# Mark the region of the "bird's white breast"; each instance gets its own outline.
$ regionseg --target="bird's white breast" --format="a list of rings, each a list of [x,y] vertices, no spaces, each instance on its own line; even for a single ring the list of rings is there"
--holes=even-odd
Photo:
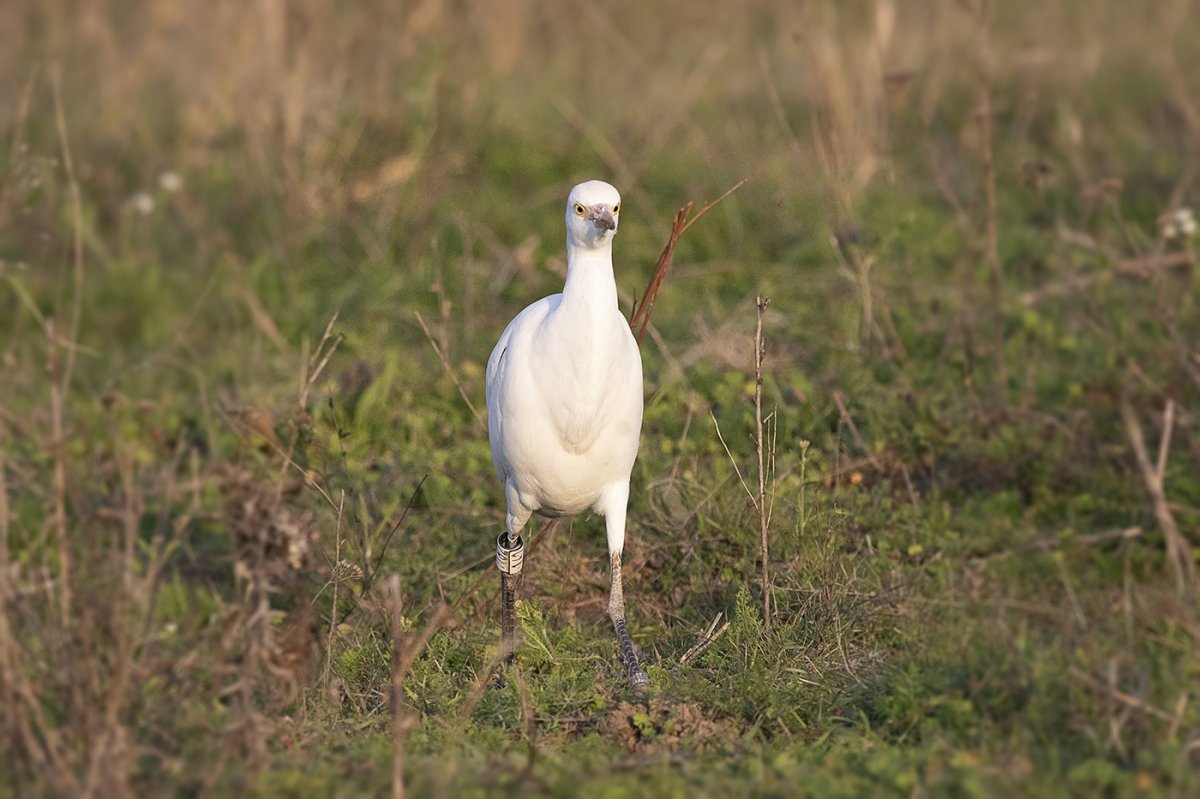
[[[642,414],[642,372],[640,354],[626,322],[616,307],[567,307],[559,294],[530,305],[510,323],[489,359],[487,374],[489,429],[493,458],[500,479],[514,486],[525,504],[546,514],[575,514],[593,505],[606,487],[629,476],[637,453]]]

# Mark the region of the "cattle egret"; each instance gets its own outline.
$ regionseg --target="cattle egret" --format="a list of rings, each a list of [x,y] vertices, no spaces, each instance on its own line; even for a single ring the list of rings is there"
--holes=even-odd
[[[522,530],[533,513],[553,518],[594,510],[605,518],[611,578],[608,612],[617,636],[623,662],[635,690],[646,690],[650,680],[641,669],[626,626],[621,567],[631,471],[637,454],[643,410],[642,365],[638,346],[618,306],[611,247],[619,224],[620,195],[612,185],[595,179],[573,187],[566,204],[567,274],[563,291],[529,305],[509,323],[490,356],[485,374],[491,451],[507,502],[506,530],[497,538],[497,558],[502,590],[502,650],[510,663],[513,655],[515,593],[523,563]]]

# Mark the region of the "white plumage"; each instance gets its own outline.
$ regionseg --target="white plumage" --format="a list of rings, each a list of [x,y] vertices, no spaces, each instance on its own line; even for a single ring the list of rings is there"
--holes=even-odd
[[[605,518],[613,581],[609,607],[635,687],[646,684],[626,634],[620,576],[620,557],[624,544],[630,474],[637,455],[643,408],[642,365],[638,346],[618,306],[612,259],[612,243],[619,221],[620,195],[611,184],[593,180],[575,186],[566,202],[567,276],[563,292],[532,303],[510,322],[490,356],[485,376],[491,449],[496,471],[504,486],[507,505],[506,532],[514,542],[533,512],[548,517],[576,514],[592,508]]]
[[[591,507],[606,518],[610,551],[622,551],[629,479],[638,448],[642,415],[642,364],[637,344],[618,306],[612,261],[612,242],[619,213],[620,197],[615,188],[601,181],[588,181],[572,190],[567,207],[568,272],[564,291],[532,303],[508,325],[488,361],[486,383],[490,441],[497,474],[505,486],[509,534],[518,534],[532,513],[547,516],[574,515]],[[615,226],[606,228],[605,209]]]

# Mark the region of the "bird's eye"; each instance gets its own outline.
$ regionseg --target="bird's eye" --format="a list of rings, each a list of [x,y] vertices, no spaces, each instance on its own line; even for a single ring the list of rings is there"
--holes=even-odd
[[[617,203],[613,208],[613,214],[615,215],[619,213],[620,209],[620,203]]]
[[[579,216],[583,216],[585,213],[585,209],[583,205],[576,203],[574,207],[575,213]]]

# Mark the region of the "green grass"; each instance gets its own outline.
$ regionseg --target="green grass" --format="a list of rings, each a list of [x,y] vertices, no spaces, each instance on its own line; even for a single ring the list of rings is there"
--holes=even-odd
[[[282,62],[234,33],[263,20],[222,11],[180,40],[168,17],[131,18],[115,0],[85,26],[34,5],[14,12],[30,35],[0,66],[0,248],[0,749],[1,795],[97,793],[283,796],[386,794],[392,778],[390,574],[400,577],[404,629],[416,636],[441,602],[461,603],[406,676],[406,779],[411,795],[798,796],[1192,795],[1200,753],[1195,585],[1180,596],[1119,409],[1130,403],[1155,457],[1168,399],[1178,409],[1163,488],[1183,537],[1200,544],[1196,238],[1158,239],[1158,214],[1195,201],[1195,20],[1142,16],[1119,3],[998,7],[991,31],[997,245],[1005,283],[994,291],[985,254],[986,203],[976,121],[978,28],[967,11],[900,4],[882,86],[871,80],[876,4],[818,4],[799,12],[620,9],[607,21],[567,9],[426,21],[388,10],[338,15],[318,3],[298,3]],[[640,295],[678,205],[712,198],[744,176],[750,182],[684,236],[652,319],[666,347],[645,341],[646,416],[633,485],[625,578],[631,630],[654,686],[645,704],[630,695],[606,615],[607,577],[602,520],[586,516],[550,527],[526,563],[517,668],[497,668],[496,577],[474,591],[504,517],[484,429],[458,392],[483,407],[483,364],[508,318],[561,285],[562,202],[572,182],[594,175],[613,180],[625,194],[616,279],[624,296]],[[770,531],[776,617],[765,624],[758,567],[758,516],[730,460],[754,483],[753,298],[768,295],[763,397],[775,430]],[[64,122],[82,200],[76,223],[51,80],[60,61]],[[719,613],[729,628],[687,666],[678,663]],[[71,349],[75,354],[56,439],[52,388]],[[71,570],[64,580],[55,509],[62,503]],[[299,403],[301,380],[333,344],[336,350]],[[416,320],[419,311],[452,366],[448,375]],[[68,342],[75,291],[82,305],[77,343]],[[82,236],[83,282],[74,280],[74,234]],[[1161,248],[1175,266],[1136,271]]]

